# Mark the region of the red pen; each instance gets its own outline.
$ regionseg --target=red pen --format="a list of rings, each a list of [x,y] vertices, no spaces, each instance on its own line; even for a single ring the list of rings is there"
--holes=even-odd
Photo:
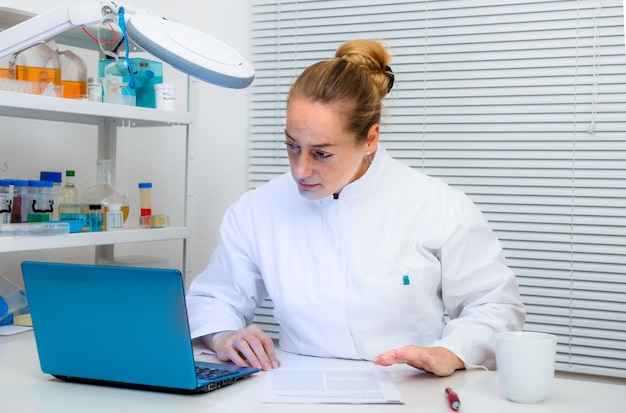
[[[451,409],[455,411],[459,410],[460,406],[460,400],[457,393],[450,388],[446,388],[445,390],[447,399]]]

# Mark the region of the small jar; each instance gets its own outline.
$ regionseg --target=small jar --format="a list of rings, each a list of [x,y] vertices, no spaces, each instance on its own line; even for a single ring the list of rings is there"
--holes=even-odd
[[[87,100],[97,102],[102,102],[102,85],[98,78],[89,77],[87,85]]]
[[[29,181],[27,222],[46,222],[52,220],[52,216],[54,209],[54,201],[53,182],[49,181],[33,180]]]
[[[123,230],[123,217],[120,204],[109,204],[107,209],[106,216],[106,231]]]

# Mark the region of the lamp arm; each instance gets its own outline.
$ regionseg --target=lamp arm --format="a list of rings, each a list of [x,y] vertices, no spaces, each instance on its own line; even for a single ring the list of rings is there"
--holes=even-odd
[[[33,17],[21,23],[0,32],[0,58],[6,57],[63,32],[77,26],[98,24],[105,15],[118,13],[116,9],[104,3],[75,3],[71,4],[65,4]]]

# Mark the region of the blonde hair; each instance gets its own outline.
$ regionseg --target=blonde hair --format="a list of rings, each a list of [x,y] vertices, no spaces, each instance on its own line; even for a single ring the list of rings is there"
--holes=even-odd
[[[288,98],[287,103],[295,96],[326,105],[333,105],[342,115],[346,121],[346,131],[355,134],[358,139],[365,139],[369,130],[372,125],[380,122],[382,107],[382,100],[392,88],[394,79],[393,73],[389,67],[389,55],[382,43],[374,40],[352,40],[341,45],[337,50],[333,59],[316,63],[306,68],[291,87]]]

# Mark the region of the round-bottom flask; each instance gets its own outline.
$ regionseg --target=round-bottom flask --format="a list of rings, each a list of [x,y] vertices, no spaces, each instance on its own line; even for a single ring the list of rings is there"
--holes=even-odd
[[[95,185],[88,188],[79,196],[79,204],[87,204],[91,205],[98,204],[102,205],[104,218],[104,228],[106,228],[106,217],[109,205],[114,204],[119,204],[122,214],[124,223],[128,217],[129,211],[129,204],[123,192],[112,184],[111,165],[111,160],[98,160],[97,180]]]

